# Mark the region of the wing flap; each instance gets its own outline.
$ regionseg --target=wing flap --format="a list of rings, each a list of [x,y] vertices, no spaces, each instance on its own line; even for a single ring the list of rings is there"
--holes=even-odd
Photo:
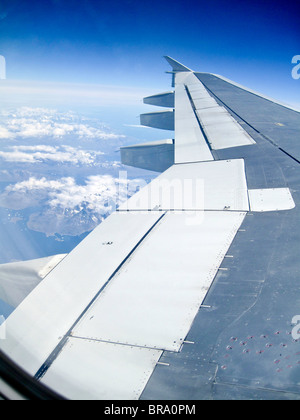
[[[272,189],[263,189],[249,190],[249,199],[251,211],[260,212],[271,211],[275,211],[290,210],[295,208],[295,203],[292,196],[289,188],[274,188]]]
[[[174,165],[143,188],[126,202],[119,207],[120,211],[129,210],[225,210],[248,211],[249,207],[244,162],[241,158],[236,160],[203,162],[180,164]]]
[[[233,239],[244,218],[245,213],[233,212],[178,212],[166,214],[159,224],[137,251],[133,259],[129,261],[119,274],[89,310],[73,330],[72,335],[97,340],[172,351],[179,351],[192,322]]]
[[[226,109],[218,104],[211,96],[199,79],[192,72],[183,77],[183,73],[179,74],[180,79],[180,83],[184,83],[189,93],[193,105],[197,114],[199,123],[204,131],[212,149],[221,149],[255,144],[255,142],[230,114]]]
[[[3,329],[6,339],[1,341],[1,349],[8,354],[18,364],[31,375],[35,375],[78,318],[118,268],[157,221],[161,218],[161,213],[114,213],[97,228],[68,255],[27,297],[0,327],[0,334]]]
[[[200,161],[209,161],[214,159],[207,144],[200,127],[189,99],[185,87],[181,84],[176,84],[175,91],[175,163],[180,163]]]
[[[245,217],[245,213],[231,212],[205,212],[194,214],[179,212],[166,215],[137,250],[132,259],[127,262],[90,307],[72,330],[71,336],[42,378],[43,382],[70,398],[119,399],[138,399],[147,383],[163,351],[180,351],[185,338],[236,233]]]

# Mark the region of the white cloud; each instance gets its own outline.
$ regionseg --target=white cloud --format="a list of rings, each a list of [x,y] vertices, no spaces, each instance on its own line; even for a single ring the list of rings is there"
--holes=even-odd
[[[98,122],[81,118],[70,112],[62,113],[52,109],[42,108],[21,107],[15,111],[2,111],[0,115],[3,121],[0,126],[0,139],[36,138],[47,137],[58,139],[71,135],[76,136],[81,139],[100,139],[104,140],[124,138],[125,136],[113,133],[106,127]]]
[[[0,151],[0,158],[1,158],[9,162],[15,162],[32,163],[35,161],[34,156],[26,153],[16,151],[10,152],[4,152]]]
[[[0,158],[8,162],[12,162],[33,163],[49,161],[76,164],[82,164],[89,165],[95,163],[96,157],[105,154],[99,151],[89,151],[65,145],[59,146],[39,145],[31,146],[22,145],[10,147],[8,151],[0,151]]]
[[[34,190],[57,190],[66,184],[73,182],[73,178],[63,178],[60,180],[48,180],[44,177],[38,179],[34,177],[30,177],[29,179],[6,187],[5,192],[9,193],[13,192],[17,192],[30,193]]]
[[[0,139],[9,139],[13,138],[13,135],[6,127],[0,126]]]
[[[32,145],[34,146],[26,145],[21,145],[13,148],[17,149],[21,151],[36,152],[38,151],[43,152],[55,153],[57,151],[57,147],[52,146],[48,145]]]

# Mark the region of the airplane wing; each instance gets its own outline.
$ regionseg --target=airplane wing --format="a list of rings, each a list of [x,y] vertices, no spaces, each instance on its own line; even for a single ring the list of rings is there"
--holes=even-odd
[[[121,148],[122,163],[161,172],[157,178],[124,203],[54,267],[21,302],[0,328],[0,347],[3,353],[37,381],[69,399],[138,400],[263,399],[300,399],[300,353],[297,315],[300,311],[299,276],[300,269],[299,248],[300,239],[299,188],[300,184],[299,161],[300,112],[251,91],[217,75],[195,72],[169,57],[165,57],[172,67],[173,91],[145,98],[145,103],[166,108],[162,111],[142,114],[140,124],[174,131],[174,139]]]

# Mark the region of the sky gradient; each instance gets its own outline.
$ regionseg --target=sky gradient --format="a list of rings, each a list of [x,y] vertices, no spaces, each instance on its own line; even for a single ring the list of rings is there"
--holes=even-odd
[[[216,73],[273,97],[294,104],[299,103],[300,81],[291,77],[292,57],[300,52],[300,29],[299,25],[300,5],[298,1],[246,0],[242,1],[218,0],[187,0],[157,1],[117,0],[113,1],[91,0],[2,0],[0,4],[0,54],[6,58],[8,80],[15,80],[124,86],[135,88],[166,89],[170,81],[168,76],[162,73],[168,69],[168,64],[162,59],[162,55],[170,55],[193,70]]]

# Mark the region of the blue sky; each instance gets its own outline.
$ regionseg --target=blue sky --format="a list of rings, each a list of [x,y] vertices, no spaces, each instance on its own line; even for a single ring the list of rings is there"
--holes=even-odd
[[[273,97],[292,103],[299,103],[300,81],[291,78],[292,57],[300,52],[300,28],[299,24],[300,6],[299,1],[242,0],[238,1],[226,0],[151,0],[116,0],[112,1],[94,0],[2,0],[0,4],[0,52],[7,60],[7,79],[18,80],[86,84],[117,85],[137,88],[166,89],[169,85],[169,76],[162,74],[169,68],[161,56],[170,55],[194,70],[216,73]]]

